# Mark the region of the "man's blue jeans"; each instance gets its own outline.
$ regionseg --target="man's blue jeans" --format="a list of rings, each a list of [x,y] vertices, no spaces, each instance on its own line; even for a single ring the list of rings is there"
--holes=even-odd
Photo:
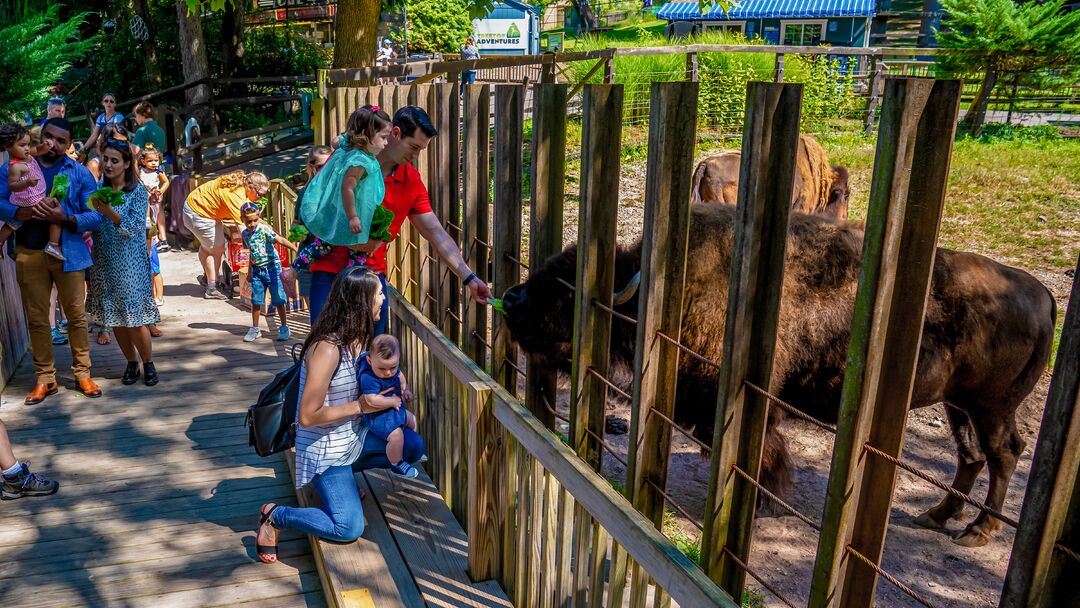
[[[350,467],[345,466],[333,467],[314,477],[312,482],[321,500],[323,508],[310,508],[278,507],[273,514],[273,525],[278,529],[293,528],[323,539],[338,542],[352,542],[361,536],[364,530],[363,509],[353,472],[371,468],[389,468],[390,464],[386,456],[386,441],[368,432],[360,458]],[[427,449],[423,440],[415,431],[405,428],[403,457],[410,463],[416,463]]]
[[[309,301],[310,322],[313,327],[319,314],[325,306],[333,282],[336,277],[334,273],[322,271],[311,272],[311,281]],[[385,299],[382,308],[379,320],[375,323],[375,335],[387,334],[389,313],[388,306],[389,299]],[[384,275],[380,273],[379,277],[383,287],[383,292],[385,297],[387,281]]]

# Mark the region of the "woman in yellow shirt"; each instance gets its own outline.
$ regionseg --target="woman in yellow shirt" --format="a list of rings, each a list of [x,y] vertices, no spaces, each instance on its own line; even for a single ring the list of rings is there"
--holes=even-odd
[[[254,201],[265,196],[269,189],[269,181],[263,173],[235,171],[201,185],[188,195],[183,210],[183,223],[199,240],[199,258],[205,274],[199,277],[199,282],[206,289],[204,297],[208,299],[228,299],[217,287],[217,273],[226,245],[223,221],[241,224],[240,207],[245,201]]]

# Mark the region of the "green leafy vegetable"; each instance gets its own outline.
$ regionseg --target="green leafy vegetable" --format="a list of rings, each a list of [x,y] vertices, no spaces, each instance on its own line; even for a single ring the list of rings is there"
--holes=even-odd
[[[372,218],[372,224],[369,234],[369,238],[373,240],[376,239],[386,242],[390,242],[392,238],[389,230],[395,215],[380,204],[375,209]]]
[[[122,193],[118,191],[114,190],[110,187],[103,187],[94,192],[90,197],[88,202],[92,203],[95,207],[99,205],[105,205],[114,207],[120,205],[124,202]]]
[[[58,174],[54,179],[52,188],[49,196],[58,200],[61,201],[68,196],[68,190],[70,185],[68,176],[64,174]]]
[[[303,225],[292,225],[287,235],[287,240],[294,243],[298,243],[306,239],[309,234],[309,230]]]
[[[488,302],[492,307],[496,311],[506,317],[507,313],[504,305],[504,301],[502,299],[492,298],[488,298]]]

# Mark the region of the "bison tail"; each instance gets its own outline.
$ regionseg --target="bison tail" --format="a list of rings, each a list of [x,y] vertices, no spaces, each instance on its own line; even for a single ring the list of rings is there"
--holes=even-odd
[[[789,492],[792,486],[792,468],[791,459],[786,446],[786,440],[775,423],[770,421],[764,440],[759,478],[760,482],[764,487],[778,496],[783,497]]]
[[[700,194],[700,189],[701,183],[704,178],[706,170],[706,161],[702,161],[697,166],[693,175],[692,182],[691,203],[699,203],[703,201]]]

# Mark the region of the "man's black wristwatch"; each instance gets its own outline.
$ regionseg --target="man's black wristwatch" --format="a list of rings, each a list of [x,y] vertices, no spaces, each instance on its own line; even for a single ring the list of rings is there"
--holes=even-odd
[[[470,272],[463,280],[463,284],[464,286],[468,286],[471,281],[476,278],[478,278],[478,275],[474,272]]]

